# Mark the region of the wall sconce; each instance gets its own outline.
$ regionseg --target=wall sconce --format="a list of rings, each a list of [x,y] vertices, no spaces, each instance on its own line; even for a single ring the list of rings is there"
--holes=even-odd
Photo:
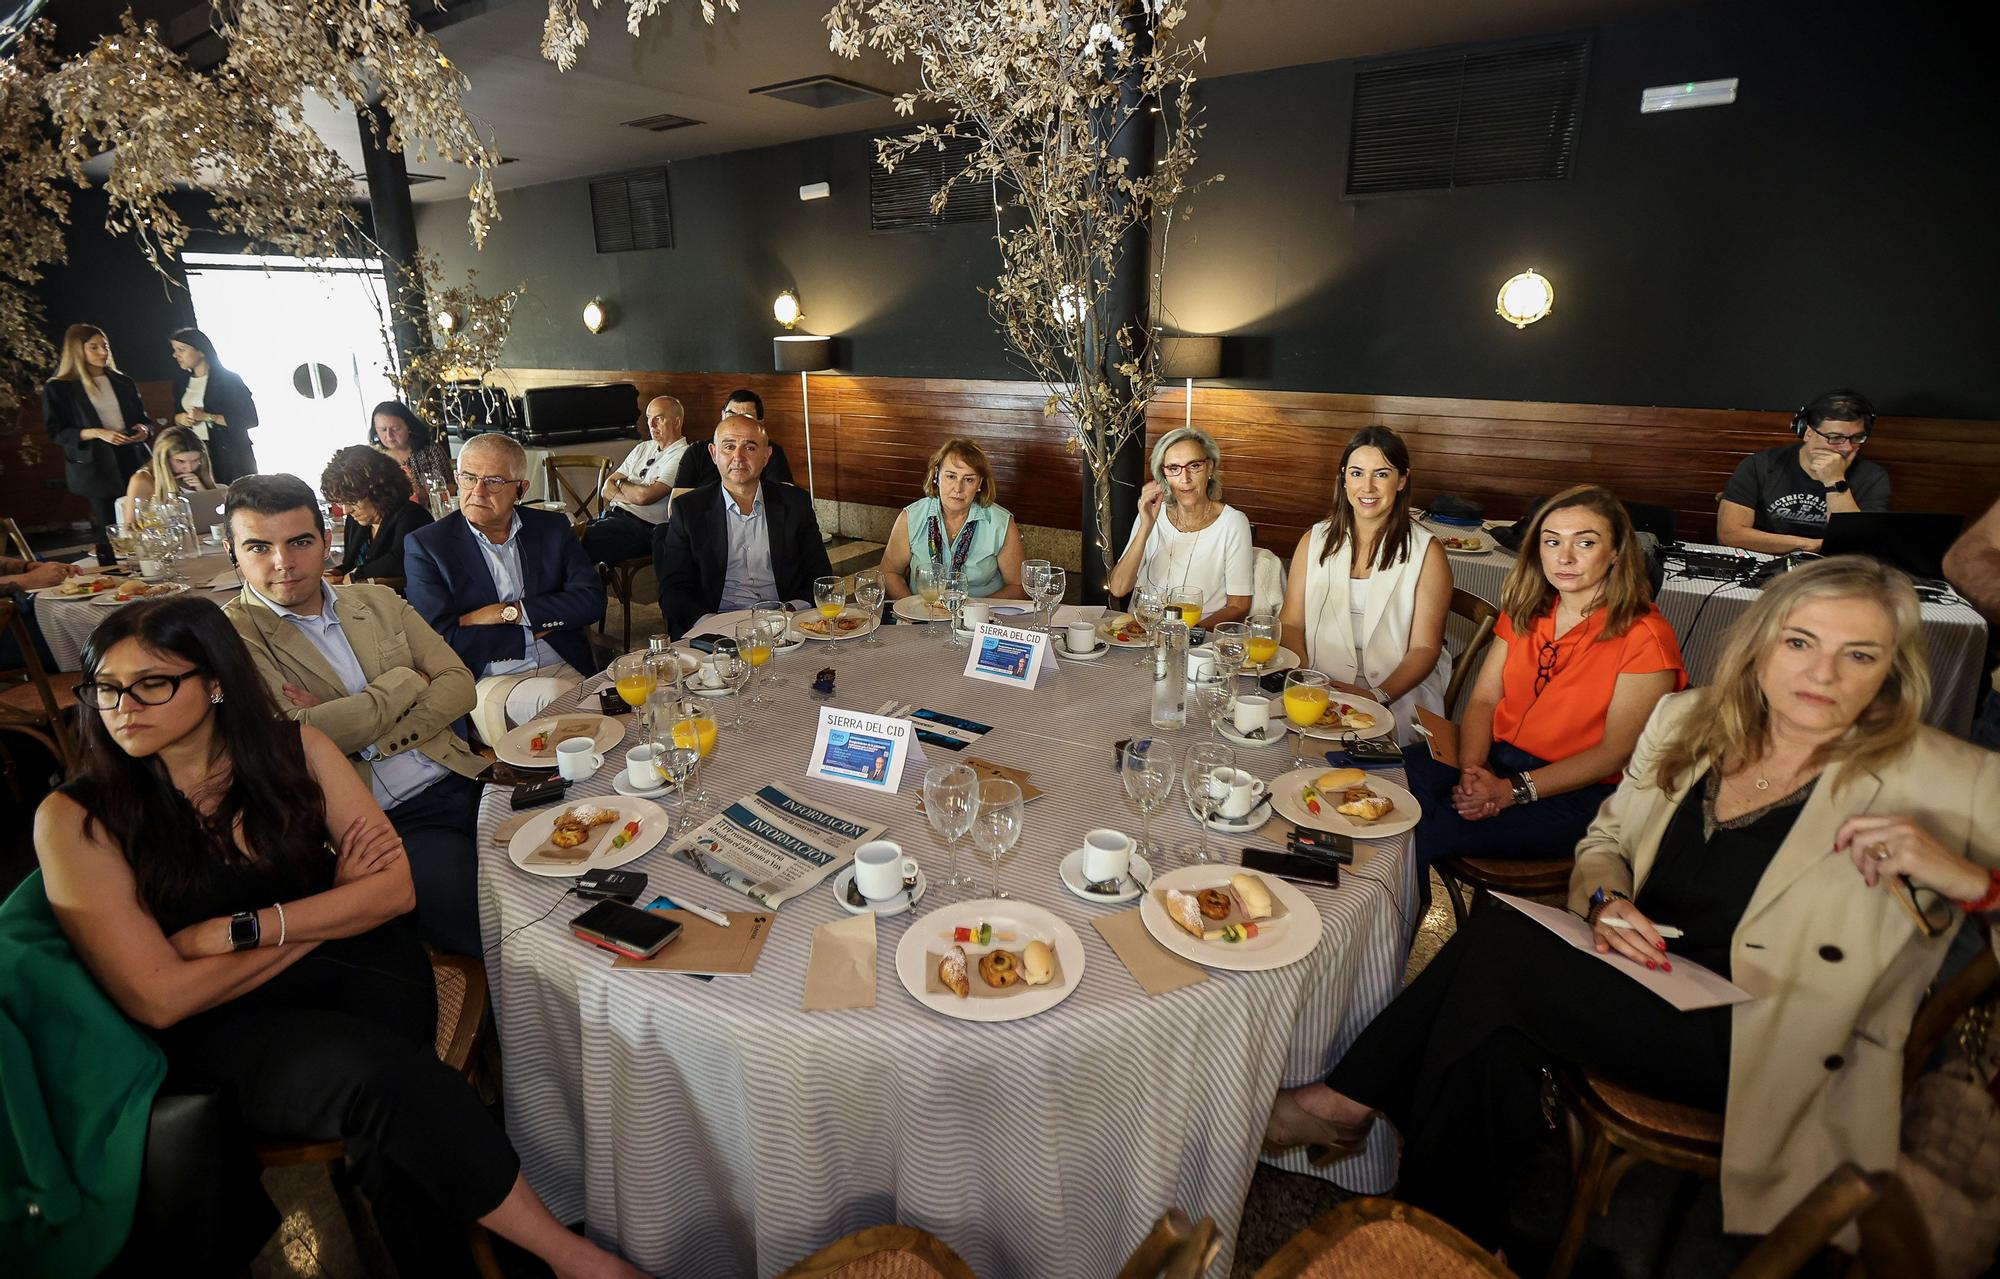
[[[594,297],[584,306],[582,314],[583,323],[587,330],[593,334],[599,334],[610,326],[610,315],[608,305],[601,297]]]
[[[440,309],[435,316],[435,324],[438,331],[448,335],[456,331],[459,325],[459,318],[456,313],[448,309]]]
[[[788,289],[781,292],[773,302],[773,317],[787,330],[794,328],[802,318],[802,311],[799,300],[793,292]]]
[[[1549,280],[1531,268],[1525,272],[1513,276],[1503,284],[1498,294],[1496,310],[1498,315],[1519,329],[1546,317],[1552,309],[1554,288]]]

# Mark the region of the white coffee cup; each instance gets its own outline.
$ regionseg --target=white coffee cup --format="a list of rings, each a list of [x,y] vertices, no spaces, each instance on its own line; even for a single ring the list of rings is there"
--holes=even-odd
[[[712,661],[702,661],[699,667],[698,682],[702,687],[710,689],[719,689],[724,687],[724,681]]]
[[[1082,872],[1086,882],[1097,883],[1122,879],[1127,873],[1134,844],[1132,839],[1124,833],[1115,829],[1101,828],[1089,831],[1084,840]]]
[[[1264,782],[1246,771],[1238,769],[1225,774],[1219,772],[1212,777],[1216,783],[1226,783],[1227,789],[1222,794],[1215,815],[1229,819],[1238,819],[1248,816],[1263,799],[1267,788]]]
[[[628,784],[637,790],[652,790],[659,786],[662,779],[657,765],[655,749],[651,745],[641,744],[633,747],[628,751],[626,772]]]
[[[219,523],[210,526],[210,537],[214,543],[221,544],[226,541],[227,525]]]
[[[587,737],[578,736],[562,740],[557,747],[557,764],[560,777],[573,782],[587,780],[603,765],[605,757],[594,749],[594,739]]]
[[[154,559],[141,559],[138,563],[139,571],[142,578],[156,578],[163,575],[164,569],[162,562]]]
[[[1069,623],[1065,632],[1065,644],[1067,651],[1077,655],[1094,651],[1098,646],[1099,641],[1095,624],[1086,620]]]
[[[856,852],[854,862],[854,884],[863,897],[871,901],[884,901],[904,892],[904,878],[916,874],[917,862],[903,855],[901,845],[889,840],[875,840],[861,845]]]
[[[1231,699],[1230,708],[1232,721],[1238,733],[1245,736],[1261,736],[1268,730],[1271,714],[1271,701],[1266,697],[1250,695],[1239,695]]]
[[[984,602],[968,601],[961,605],[960,612],[961,623],[964,629],[970,631],[991,621],[992,613],[990,604]]]
[[[1190,649],[1187,655],[1187,680],[1191,683],[1205,683],[1214,677],[1216,655],[1213,650],[1204,646]]]

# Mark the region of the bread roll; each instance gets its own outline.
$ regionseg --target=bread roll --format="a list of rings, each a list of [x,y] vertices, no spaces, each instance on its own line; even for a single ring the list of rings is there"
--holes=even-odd
[[[1263,882],[1255,875],[1239,873],[1231,877],[1230,883],[1247,916],[1253,920],[1269,918],[1273,912],[1271,896]]]
[[[1053,952],[1045,941],[1036,940],[1028,943],[1024,949],[1021,964],[1023,979],[1027,985],[1037,986],[1049,983],[1053,978],[1054,964]]]
[[[1314,784],[1322,792],[1340,791],[1353,786],[1363,785],[1366,781],[1366,774],[1360,769],[1351,767],[1331,769],[1318,776]]]

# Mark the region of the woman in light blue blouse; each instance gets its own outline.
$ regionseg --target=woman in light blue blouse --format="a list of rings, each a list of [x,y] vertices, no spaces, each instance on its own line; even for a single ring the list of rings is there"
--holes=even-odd
[[[997,492],[990,461],[977,443],[957,436],[945,442],[929,459],[924,496],[900,512],[884,549],[881,565],[890,599],[912,595],[912,566],[948,564],[966,572],[969,597],[1027,598],[1020,579],[1023,551],[1020,533],[1009,511],[996,503]]]

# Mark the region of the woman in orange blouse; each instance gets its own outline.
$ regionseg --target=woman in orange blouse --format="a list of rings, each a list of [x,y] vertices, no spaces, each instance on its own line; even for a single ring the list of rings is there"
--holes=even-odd
[[[1579,485],[1551,498],[1535,515],[1502,592],[1501,616],[1460,723],[1458,770],[1436,762],[1423,742],[1406,748],[1405,771],[1424,812],[1414,838],[1420,867],[1459,857],[1545,859],[1569,856],[1604,798],[1611,793],[1657,701],[1687,683],[1674,631],[1649,599],[1643,556],[1624,505],[1605,488]]]

